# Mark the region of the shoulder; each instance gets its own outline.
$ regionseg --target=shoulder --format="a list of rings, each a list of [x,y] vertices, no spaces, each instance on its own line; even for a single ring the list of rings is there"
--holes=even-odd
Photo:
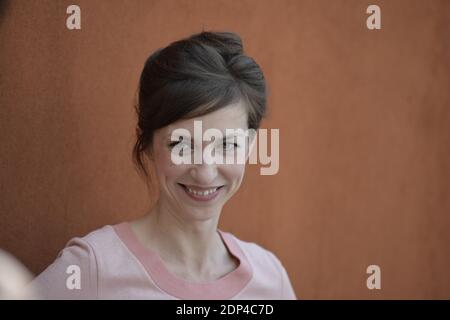
[[[270,272],[275,274],[279,274],[282,264],[276,255],[271,251],[265,248],[261,245],[254,242],[248,241],[243,240],[238,238],[234,235],[232,233],[226,232],[229,236],[231,236],[242,250],[254,268],[261,267],[259,268],[264,268],[266,272]]]
[[[106,225],[83,236],[78,236],[71,238],[59,252],[57,256],[57,260],[76,262],[77,261],[82,262],[87,261],[91,263],[95,263],[98,255],[112,244],[114,234],[112,226]]]
[[[108,225],[93,231],[82,237],[72,237],[58,253],[55,260],[41,273],[32,281],[31,285],[35,286],[41,297],[47,299],[76,299],[95,298],[97,295],[97,279],[98,257],[110,246],[114,236],[113,227]]]
[[[60,252],[58,257],[61,257],[77,255],[78,260],[85,266],[89,264],[89,269],[91,273],[98,274],[98,270],[109,270],[115,267],[121,268],[124,263],[128,263],[130,259],[129,251],[117,232],[117,226],[113,225],[106,225],[93,231],[81,237],[75,237],[69,240],[65,246]]]
[[[94,252],[103,247],[107,247],[112,244],[110,243],[115,240],[115,236],[114,227],[110,225],[106,225],[102,227],[92,231],[85,235],[81,237],[74,237],[69,240],[65,246],[65,248],[74,247],[81,247],[89,251]]]
[[[253,271],[253,278],[259,287],[264,287],[265,292],[271,292],[265,296],[275,299],[297,299],[288,275],[286,270],[279,258],[271,251],[256,243],[242,240],[230,233],[228,233],[235,241],[242,250],[252,267]]]

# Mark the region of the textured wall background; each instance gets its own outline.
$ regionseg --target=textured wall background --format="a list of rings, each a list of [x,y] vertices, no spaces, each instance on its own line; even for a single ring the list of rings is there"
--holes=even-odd
[[[81,7],[82,30],[70,31],[65,28],[66,9],[73,1],[3,1],[0,8],[0,247],[12,253],[35,273],[42,271],[71,237],[84,234],[103,225],[116,223],[141,215],[151,203],[144,184],[135,172],[131,160],[135,121],[133,100],[143,62],[152,51],[200,30],[229,30],[241,34],[247,51],[264,69],[269,87],[269,115],[263,127],[280,129],[280,172],[274,176],[260,176],[258,166],[250,166],[241,190],[222,213],[221,227],[248,241],[254,241],[275,252],[286,266],[298,296],[311,299],[358,298],[450,298],[450,1],[349,1],[264,1],[260,0],[232,1],[128,1],[78,0],[74,2]],[[382,13],[382,30],[371,31],[366,28],[366,9],[369,4],[380,5]],[[371,264],[380,265],[382,274],[382,290],[368,290],[366,286],[366,267]]]

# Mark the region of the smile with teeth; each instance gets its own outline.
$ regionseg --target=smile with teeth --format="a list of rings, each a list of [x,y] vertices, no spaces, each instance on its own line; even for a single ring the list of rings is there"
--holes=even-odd
[[[214,197],[223,186],[215,187],[207,188],[209,189],[203,188],[198,188],[196,187],[194,188],[186,185],[180,184],[186,192],[188,194],[195,198],[204,198],[206,199]]]
[[[205,196],[213,193],[219,188],[217,187],[203,191],[198,191],[194,190],[189,187],[186,186],[186,190],[187,189],[189,193],[191,193],[195,195]]]

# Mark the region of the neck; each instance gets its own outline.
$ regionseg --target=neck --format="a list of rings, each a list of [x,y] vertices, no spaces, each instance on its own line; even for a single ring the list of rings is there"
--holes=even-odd
[[[188,219],[189,215],[185,215],[179,214],[179,210],[175,210],[170,204],[160,200],[155,206],[146,218],[146,231],[151,238],[151,243],[157,247],[158,252],[163,260],[167,262],[185,266],[187,270],[200,273],[207,273],[210,266],[219,263],[227,253],[219,234],[217,233],[217,229],[220,211],[209,218],[204,220],[194,219]]]

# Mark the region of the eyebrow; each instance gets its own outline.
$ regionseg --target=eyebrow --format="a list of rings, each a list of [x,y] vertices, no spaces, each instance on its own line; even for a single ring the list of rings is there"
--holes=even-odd
[[[237,133],[239,134],[231,134],[224,136],[222,136],[222,141],[224,141],[233,138],[237,138],[241,137],[245,138],[248,136],[245,134]],[[173,141],[171,140],[173,133],[170,133],[165,136],[167,140]],[[186,138],[188,138],[188,136],[181,134],[176,134],[175,136]],[[191,141],[195,140],[194,139],[194,138],[191,134],[190,137]],[[202,140],[203,142],[203,138],[202,136]]]
[[[165,138],[171,140],[171,139],[174,134],[172,133],[170,133],[166,135]],[[180,134],[175,134],[176,138],[177,136],[180,137],[187,137],[186,135]]]

